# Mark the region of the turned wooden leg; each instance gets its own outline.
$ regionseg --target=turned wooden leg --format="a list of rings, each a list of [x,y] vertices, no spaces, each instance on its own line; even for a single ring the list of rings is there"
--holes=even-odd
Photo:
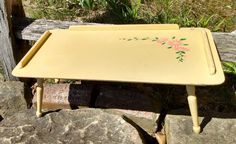
[[[36,95],[37,97],[37,108],[36,115],[37,117],[41,117],[42,115],[42,106],[43,92],[43,81],[45,80],[41,79],[37,79]]]
[[[199,125],[198,113],[197,102],[197,98],[195,92],[195,86],[189,86],[191,85],[187,86],[186,87],[188,95],[188,102],[192,118],[193,126],[193,131],[198,134],[200,133],[200,129],[201,129]]]
[[[60,79],[54,79],[55,84],[56,83],[59,83],[60,81]]]

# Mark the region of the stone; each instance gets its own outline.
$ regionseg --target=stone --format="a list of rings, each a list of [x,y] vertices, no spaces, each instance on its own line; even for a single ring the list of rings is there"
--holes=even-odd
[[[154,137],[157,129],[157,120],[159,116],[159,113],[150,112],[140,111],[130,110],[112,109],[104,109],[104,111],[110,113],[122,116],[125,119],[127,119],[131,121],[137,125],[139,127],[145,131],[149,135]]]
[[[63,110],[56,112],[49,113],[42,117],[38,119],[35,115],[35,111],[31,109],[14,115],[3,120],[0,124],[0,140],[2,144],[15,143],[31,143],[38,144],[45,143],[52,144],[65,143],[72,144],[76,143],[97,144],[107,143],[112,144],[141,144],[146,143],[139,131],[121,117],[120,116],[107,113],[99,109],[93,109],[83,108],[85,109],[71,110]]]
[[[44,87],[43,104],[43,108],[50,109],[55,109],[70,108],[75,109],[73,108],[89,107],[90,103],[92,88],[92,86],[87,84],[80,85],[78,84],[73,84],[66,83],[62,84],[45,84]],[[34,105],[36,105],[36,96],[34,96],[33,101]]]
[[[0,82],[4,81],[4,77],[2,73],[0,73]]]
[[[140,118],[144,118],[149,120],[156,121],[159,116],[159,113],[152,112],[146,111],[133,110],[119,109],[107,109],[105,110],[113,111],[115,113],[120,113],[127,116],[131,116]]]
[[[211,118],[207,120],[206,121],[207,117],[203,119],[201,116],[200,121],[201,127],[204,127],[202,133],[198,134],[193,133],[192,128],[192,121],[191,116],[179,115],[167,115],[166,119],[165,120],[165,128],[167,139],[167,143],[170,144],[190,144],[188,143],[195,144],[225,144],[223,143],[231,144],[235,144],[236,142],[236,119],[234,118]]]
[[[22,82],[10,81],[6,82],[0,82],[0,115],[4,118],[8,116],[10,116],[14,114],[15,113],[19,112],[19,111],[27,109],[27,104],[24,97],[24,85]]]
[[[236,35],[236,30],[235,30],[230,33]],[[235,0],[235,4],[236,4],[236,0]]]

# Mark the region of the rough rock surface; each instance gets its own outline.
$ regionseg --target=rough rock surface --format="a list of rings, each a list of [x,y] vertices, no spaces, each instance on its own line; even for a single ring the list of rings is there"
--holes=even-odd
[[[236,119],[234,118],[229,118],[225,119],[221,118],[213,118],[206,120],[202,118],[200,118],[200,122],[202,127],[204,125],[203,131],[199,135],[192,132],[192,121],[190,116],[174,115],[168,115],[166,118],[165,123],[165,127],[167,136],[167,140],[168,144],[235,144],[236,142],[236,136],[235,138],[236,132]],[[204,121],[206,122],[201,122]]]
[[[232,31],[231,33],[236,35],[236,30]],[[236,4],[236,1],[235,2]]]
[[[20,82],[16,82],[12,81],[10,82],[0,82],[0,116],[2,116],[4,118],[22,110],[28,109],[27,108],[27,104],[24,98],[24,84]]]
[[[0,82],[3,81],[4,81],[4,77],[3,74],[0,73]]]
[[[55,112],[47,114],[41,118],[36,118],[34,110],[28,110],[24,112],[19,113],[5,119],[0,123],[0,140],[2,144],[14,143],[39,144],[45,143],[46,144],[58,144],[62,143],[71,144],[77,143],[94,144],[101,144],[105,143],[110,144],[137,144],[146,143],[142,139],[142,135],[131,125],[119,116],[110,114],[98,109],[80,109],[78,110],[62,110],[59,112]]]
[[[159,113],[148,112],[140,111],[130,110],[112,109],[104,109],[104,111],[109,113],[119,115],[126,119],[127,119],[133,122],[134,123],[148,134],[154,137],[155,131],[156,133],[157,125],[157,120],[159,116]],[[145,117],[146,116],[148,117]]]

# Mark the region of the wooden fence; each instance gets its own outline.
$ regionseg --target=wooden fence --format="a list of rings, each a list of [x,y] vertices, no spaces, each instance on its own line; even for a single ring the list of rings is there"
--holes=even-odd
[[[11,75],[11,71],[12,71],[16,64],[29,48],[27,44],[28,41],[36,41],[41,35],[45,31],[50,29],[61,28],[67,28],[71,25],[87,25],[93,23],[86,23],[71,21],[62,21],[41,19],[35,20],[30,19],[24,17],[24,13],[21,0],[0,0],[0,59],[2,62],[6,80],[17,80],[17,78]],[[236,34],[230,33],[212,33],[218,50],[222,61],[229,61],[236,62]]]

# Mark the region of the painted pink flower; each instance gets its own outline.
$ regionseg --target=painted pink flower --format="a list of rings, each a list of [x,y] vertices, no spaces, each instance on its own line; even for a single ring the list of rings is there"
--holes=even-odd
[[[184,47],[179,45],[180,46],[176,46],[173,48],[177,51],[189,51],[189,48]]]
[[[179,40],[171,40],[173,41],[168,41],[168,45],[169,45],[174,48],[180,47],[182,44],[183,43]]]

